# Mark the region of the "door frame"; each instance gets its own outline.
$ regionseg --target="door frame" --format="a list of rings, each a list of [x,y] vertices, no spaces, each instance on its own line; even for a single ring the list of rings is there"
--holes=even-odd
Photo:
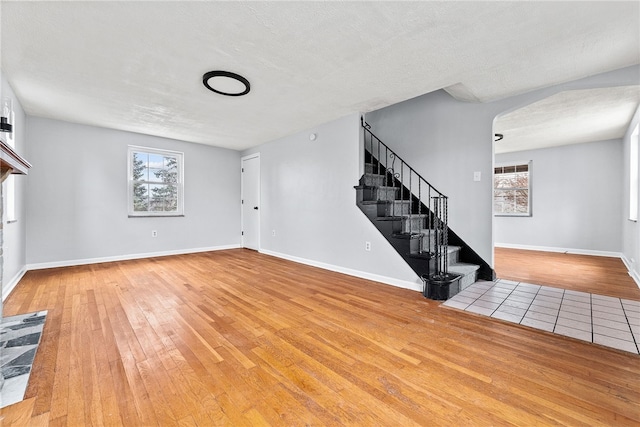
[[[241,230],[241,247],[245,249],[245,240],[243,232],[244,228],[244,218],[243,205],[245,190],[244,186],[245,186],[243,171],[244,161],[256,158],[258,159],[258,181],[257,183],[258,205],[260,209],[258,209],[257,240],[257,250],[260,251],[261,245],[260,246],[261,214],[261,185],[260,152],[241,157],[241,207],[241,222],[240,226]]]

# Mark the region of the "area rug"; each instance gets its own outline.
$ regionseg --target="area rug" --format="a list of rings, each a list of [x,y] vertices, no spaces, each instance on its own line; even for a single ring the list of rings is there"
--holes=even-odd
[[[4,384],[0,392],[0,408],[22,401],[27,387],[33,363],[40,341],[46,317],[47,311],[31,313],[3,318],[0,324],[0,368],[4,378]]]

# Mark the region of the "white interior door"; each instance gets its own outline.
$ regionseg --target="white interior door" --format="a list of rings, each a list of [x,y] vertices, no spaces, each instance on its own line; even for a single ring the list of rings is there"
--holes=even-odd
[[[241,158],[242,176],[242,246],[250,249],[259,250],[260,218],[260,158],[258,154]]]

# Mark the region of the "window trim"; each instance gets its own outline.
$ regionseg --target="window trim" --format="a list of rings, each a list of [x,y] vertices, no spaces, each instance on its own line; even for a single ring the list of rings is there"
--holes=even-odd
[[[4,221],[8,224],[17,222],[17,210],[16,203],[17,193],[15,175],[9,175],[2,185],[4,185],[3,210]],[[13,126],[12,132],[7,133],[6,138],[6,143],[13,149],[15,149],[15,145],[17,128],[15,120],[15,113],[12,109],[10,113],[10,122]]]
[[[640,144],[639,140],[640,128],[640,124],[637,123],[629,138],[629,193],[628,197],[629,201],[628,221],[638,222],[639,212],[639,206],[640,178],[640,162],[639,158]]]
[[[129,145],[127,152],[128,157],[127,164],[127,201],[128,217],[132,218],[151,217],[184,217],[184,153],[178,151],[168,150],[142,146]],[[150,154],[169,155],[178,159],[177,207],[177,211],[173,212],[157,211],[134,211],[133,202],[133,152],[142,152]]]
[[[532,217],[533,212],[532,207],[532,166],[532,160],[528,160],[526,161],[511,161],[494,164],[492,178],[492,209],[495,217]],[[496,191],[495,184],[495,169],[501,167],[521,166],[522,165],[528,165],[528,189],[528,213],[519,213],[515,212],[511,213],[505,212],[495,212],[495,195]]]

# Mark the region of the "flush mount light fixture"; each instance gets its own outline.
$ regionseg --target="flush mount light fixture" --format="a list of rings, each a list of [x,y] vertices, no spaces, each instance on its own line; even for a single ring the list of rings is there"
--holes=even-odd
[[[241,96],[250,92],[250,84],[248,80],[242,76],[228,71],[211,71],[203,74],[203,83],[206,88],[216,93],[227,96]]]

